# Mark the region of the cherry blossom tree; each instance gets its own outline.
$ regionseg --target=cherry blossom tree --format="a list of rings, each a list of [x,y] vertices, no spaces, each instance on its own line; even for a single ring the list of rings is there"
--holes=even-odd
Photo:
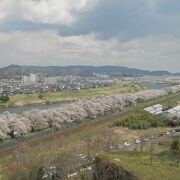
[[[95,119],[98,117],[104,116],[107,114],[111,114],[114,112],[123,110],[127,106],[131,106],[141,102],[158,98],[172,93],[176,93],[180,91],[180,85],[169,87],[160,90],[144,90],[134,93],[130,93],[111,95],[99,98],[94,98],[86,100],[82,100],[70,104],[60,108],[56,108],[45,110],[33,110],[29,112],[25,112],[21,114],[10,113],[6,112],[0,115],[0,140],[4,140],[10,136],[12,138],[40,130],[47,128],[53,128],[58,129],[64,124],[79,123],[86,120],[91,119]]]

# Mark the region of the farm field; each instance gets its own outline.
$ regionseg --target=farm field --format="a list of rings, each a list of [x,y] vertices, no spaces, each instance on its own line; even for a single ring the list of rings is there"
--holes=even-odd
[[[9,101],[6,103],[0,103],[0,107],[18,107],[32,105],[47,104],[60,103],[71,102],[76,101],[82,99],[86,99],[94,97],[103,97],[101,96],[123,93],[140,91],[138,90],[142,89],[141,87],[135,84],[128,84],[126,85],[116,85],[108,87],[99,88],[95,89],[83,89],[75,91],[65,91],[53,92],[43,93],[43,99],[39,98],[39,94],[33,93],[35,94],[21,95],[11,96]]]

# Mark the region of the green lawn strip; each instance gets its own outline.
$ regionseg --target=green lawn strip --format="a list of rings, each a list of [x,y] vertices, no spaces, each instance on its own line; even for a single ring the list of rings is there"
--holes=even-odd
[[[82,99],[86,98],[84,99],[95,97],[101,97],[106,95],[123,93],[128,92],[135,92],[140,90],[141,89],[138,85],[134,84],[130,84],[128,85],[115,85],[108,87],[99,88],[93,89],[83,89],[75,91],[65,91],[53,92],[43,93],[43,98],[41,99],[39,98],[39,94],[35,93],[34,94],[22,95],[11,96],[9,101],[6,103],[0,102],[0,106],[3,107],[11,107],[29,105],[39,104],[54,103],[59,103],[63,102],[77,100]]]

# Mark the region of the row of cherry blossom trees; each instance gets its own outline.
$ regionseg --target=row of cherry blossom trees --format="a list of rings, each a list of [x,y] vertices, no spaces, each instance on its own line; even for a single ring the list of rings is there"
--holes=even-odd
[[[126,106],[136,105],[136,103],[158,98],[164,96],[168,94],[175,93],[180,91],[180,85],[178,85],[159,90],[145,90],[134,93],[130,93],[113,95],[106,96],[102,98],[95,98],[88,100],[81,100],[77,102],[68,105],[64,107],[45,110],[35,110],[28,112],[24,112],[21,114],[17,114],[6,112],[0,115],[0,140],[2,141],[8,138],[12,138],[25,135],[31,133],[47,128],[60,128],[64,124],[69,124],[73,122],[78,123],[85,120],[91,119],[95,119],[98,117],[106,115],[114,112],[123,110]]]

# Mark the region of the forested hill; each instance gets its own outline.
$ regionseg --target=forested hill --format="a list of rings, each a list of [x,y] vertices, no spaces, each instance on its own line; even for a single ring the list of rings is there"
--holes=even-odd
[[[179,73],[173,74],[167,71],[151,71],[125,67],[121,66],[25,66],[15,65],[11,65],[6,67],[0,68],[0,78],[11,78],[20,75],[28,75],[31,73],[44,73],[45,75],[49,75],[51,76],[63,74],[80,75],[91,75],[94,73],[98,73],[105,74],[103,73],[110,74],[116,76],[141,76],[145,75],[156,76],[175,75],[179,75]]]

